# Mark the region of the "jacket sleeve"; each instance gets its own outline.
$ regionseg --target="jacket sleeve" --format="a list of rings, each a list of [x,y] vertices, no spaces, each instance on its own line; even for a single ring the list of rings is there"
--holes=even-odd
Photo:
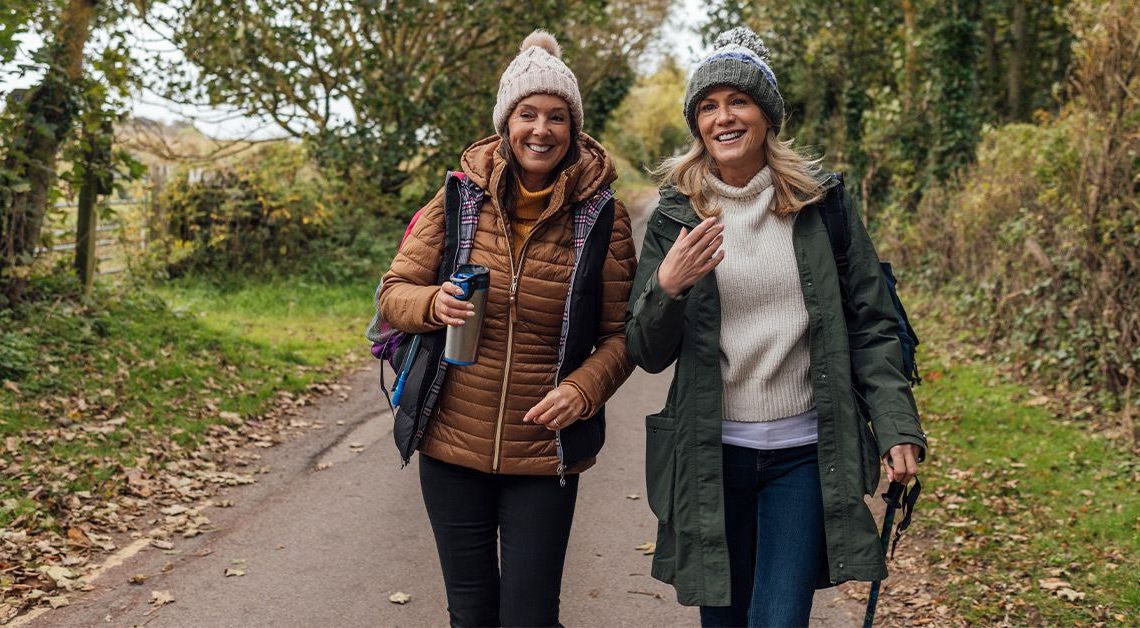
[[[636,365],[651,373],[659,373],[671,365],[677,358],[680,350],[685,308],[689,292],[675,298],[668,295],[660,286],[657,280],[657,271],[666,254],[673,244],[651,228],[647,228],[626,314],[626,342],[630,357]]]
[[[614,224],[606,258],[602,270],[602,298],[597,342],[594,352],[584,360],[582,364],[563,380],[581,391],[589,406],[583,416],[593,416],[628,378],[634,368],[628,357],[625,340],[624,314],[636,265],[636,255],[632,237],[630,219],[625,207],[620,201],[615,201],[614,214]]]
[[[442,190],[427,204],[394,258],[391,267],[383,277],[378,299],[378,306],[381,316],[395,328],[408,333],[421,333],[443,328],[443,324],[436,320],[433,310],[435,297],[439,288],[436,284],[439,266],[442,260],[445,237],[444,228],[444,191]]]
[[[927,445],[926,436],[921,427],[913,395],[903,371],[897,319],[887,284],[879,265],[879,259],[857,211],[848,203],[848,226],[851,237],[848,246],[848,269],[846,279],[849,309],[847,313],[848,333],[855,390],[862,395],[868,409],[881,456],[885,455],[892,446],[905,443],[915,444],[922,449],[920,457],[924,457]]]

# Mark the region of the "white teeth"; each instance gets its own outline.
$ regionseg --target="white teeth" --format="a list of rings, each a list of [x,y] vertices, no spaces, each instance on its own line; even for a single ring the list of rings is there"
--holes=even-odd
[[[535,152],[542,153],[546,152],[552,148],[551,146],[547,145],[547,146],[531,144],[527,144],[527,147]]]
[[[742,136],[744,133],[744,131],[733,131],[716,136],[717,141],[730,141],[737,138]]]

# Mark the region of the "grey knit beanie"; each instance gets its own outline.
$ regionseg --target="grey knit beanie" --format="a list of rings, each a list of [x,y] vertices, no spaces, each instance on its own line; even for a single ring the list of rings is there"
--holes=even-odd
[[[770,52],[758,35],[746,27],[736,27],[719,35],[714,42],[715,49],[697,66],[689,80],[685,98],[684,115],[693,136],[700,137],[696,122],[696,106],[715,86],[730,85],[750,95],[766,114],[774,132],[778,134],[783,121],[784,104],[778,89],[777,80],[768,63]]]
[[[493,112],[494,129],[505,138],[507,120],[519,101],[533,94],[540,93],[558,96],[566,100],[577,129],[582,130],[584,122],[582,99],[575,75],[561,59],[561,48],[552,34],[540,29],[533,32],[522,41],[520,51],[501,76],[496,102]]]

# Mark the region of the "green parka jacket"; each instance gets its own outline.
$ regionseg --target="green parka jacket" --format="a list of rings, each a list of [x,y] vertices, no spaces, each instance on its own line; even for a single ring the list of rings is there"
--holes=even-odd
[[[850,580],[874,581],[886,577],[885,560],[874,522],[862,496],[875,492],[880,476],[880,457],[896,444],[913,443],[925,450],[926,442],[902,365],[892,304],[873,246],[856,212],[850,211],[849,271],[841,283],[819,207],[812,205],[801,210],[794,221],[793,243],[809,324],[811,377],[818,416],[818,452],[825,521],[827,566],[820,565],[820,588]],[[627,313],[626,336],[630,358],[644,369],[655,374],[677,363],[664,410],[647,418],[646,471],[648,501],[659,522],[652,576],[675,586],[680,604],[726,606],[730,603],[730,583],[723,503],[721,430],[723,393],[720,369],[720,304],[715,272],[703,277],[687,294],[673,300],[657,284],[657,269],[683,227],[693,228],[700,222],[687,197],[667,186],[649,221]],[[840,290],[847,289],[852,311],[845,317]],[[860,413],[857,395],[864,399],[871,426]],[[830,193],[842,193],[834,177],[825,184]]]

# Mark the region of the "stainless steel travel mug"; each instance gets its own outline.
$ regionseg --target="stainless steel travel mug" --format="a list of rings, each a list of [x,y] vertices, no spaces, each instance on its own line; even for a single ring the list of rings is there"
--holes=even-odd
[[[485,312],[485,307],[490,281],[490,271],[486,267],[470,264],[465,264],[460,266],[450,278],[450,281],[462,289],[464,293],[456,295],[457,299],[468,301],[474,305],[475,315],[470,318],[461,326],[447,326],[443,360],[449,364],[458,366],[474,364],[477,359],[478,349]]]

